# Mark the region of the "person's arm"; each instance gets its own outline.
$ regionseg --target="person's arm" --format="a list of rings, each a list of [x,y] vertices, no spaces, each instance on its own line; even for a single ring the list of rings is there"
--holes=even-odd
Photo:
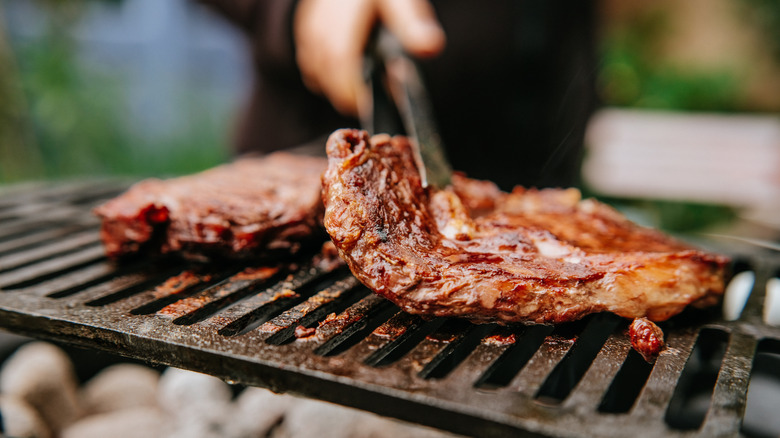
[[[364,102],[367,91],[362,76],[363,55],[373,27],[378,22],[388,28],[400,41],[406,50],[414,56],[423,57],[436,55],[443,49],[445,37],[428,0],[301,0],[294,16],[294,34],[297,62],[307,88],[326,96],[339,112],[349,115],[357,114],[359,105]]]
[[[313,92],[323,94],[341,114],[355,115],[366,92],[362,77],[363,54],[374,25],[381,23],[397,37],[406,50],[414,56],[423,57],[436,55],[444,48],[445,37],[428,0],[201,0],[221,13],[245,31],[250,37],[258,57],[265,68],[288,68],[297,64],[305,84]]]

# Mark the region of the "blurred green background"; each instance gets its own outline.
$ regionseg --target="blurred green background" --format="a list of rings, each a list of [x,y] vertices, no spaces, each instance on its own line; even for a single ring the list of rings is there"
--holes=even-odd
[[[111,42],[108,48],[79,35],[85,20],[94,20],[91,9],[98,3],[105,14],[117,14],[131,2],[58,0],[29,2],[34,6],[3,0],[0,4],[0,183],[85,176],[120,175],[141,176],[186,174],[226,161],[229,155],[229,131],[238,101],[235,90],[227,93],[205,85],[185,69],[182,78],[165,81],[165,96],[155,96],[133,110],[134,89],[129,85],[142,79],[139,75],[153,76],[155,72],[129,69],[119,61],[102,65],[100,57],[114,48],[149,64],[149,54],[137,52],[161,51],[155,64],[157,70],[166,68],[165,51],[171,46],[154,49],[155,41],[140,44],[129,37],[124,41]],[[17,17],[40,22],[40,28],[31,33],[21,29],[16,36],[13,29],[27,25],[12,21]],[[144,116],[154,117],[165,116],[164,112],[175,113],[175,117],[165,117],[166,126],[149,128]],[[113,37],[118,34],[99,30],[92,35]],[[190,6],[180,4],[178,8],[186,12]],[[153,12],[156,8],[152,5],[145,10]],[[150,109],[155,115],[142,114]],[[168,74],[182,74],[178,70]],[[164,98],[165,102],[153,101]]]
[[[779,92],[780,32],[780,2],[773,0],[693,0],[649,2],[606,0],[602,8],[604,24],[601,35],[601,66],[599,74],[599,84],[602,101],[607,106],[670,110],[720,112],[777,112],[780,108],[780,98],[773,92]]]

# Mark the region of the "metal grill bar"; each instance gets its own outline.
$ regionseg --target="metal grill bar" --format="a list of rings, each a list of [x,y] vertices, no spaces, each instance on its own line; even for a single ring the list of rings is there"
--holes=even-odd
[[[358,335],[369,327],[372,318],[382,322],[382,317],[377,314],[385,309],[392,311],[391,307],[387,301],[376,295],[369,294],[334,318],[323,321],[317,329],[317,337],[325,341],[313,351],[318,355],[332,355],[344,351],[345,345],[350,338]]]
[[[70,253],[87,246],[94,246],[99,244],[99,240],[94,232],[85,232],[79,234],[73,235],[59,241],[55,241],[44,247],[40,247],[7,255],[0,258],[0,273],[5,272],[23,267]]]
[[[587,372],[572,393],[566,400],[563,408],[577,410],[585,414],[592,411],[594,406],[599,406],[610,384],[619,370],[631,348],[630,343],[622,333],[611,335],[601,349]]]
[[[462,340],[466,333],[469,323],[464,321],[452,319],[444,321],[438,329],[428,335],[424,338],[413,348],[399,360],[392,365],[398,368],[409,374],[417,375],[425,379],[435,367],[437,358],[443,359],[446,355],[446,349]]]
[[[443,324],[443,319],[427,324],[420,317],[414,316],[402,312],[395,315],[379,327],[366,339],[367,343],[365,349],[374,350],[364,361],[369,366],[383,366],[394,362],[409,350],[405,346],[412,346],[427,335],[427,333],[433,330],[439,325]]]
[[[487,371],[491,365],[497,361],[515,342],[515,338],[514,333],[507,335],[504,334],[502,328],[497,328],[490,334],[481,339],[480,342],[468,356],[464,359],[462,363],[441,380],[446,386],[453,385],[458,383],[471,385],[475,387],[479,386],[480,379]]]
[[[22,288],[28,293],[38,295],[43,295],[55,298],[62,298],[85,290],[91,287],[120,277],[126,272],[132,272],[132,270],[117,269],[106,261],[102,257],[93,263],[88,264],[82,268],[63,273],[49,280],[40,281],[39,277],[22,283],[18,283],[9,289],[17,289]]]
[[[662,422],[667,407],[671,399],[678,380],[694,346],[698,332],[697,330],[688,330],[672,331],[666,335],[667,348],[680,354],[668,355],[662,355],[657,359],[646,384],[631,412],[634,417],[643,421]]]
[[[755,338],[741,333],[732,333],[720,370],[714,390],[710,407],[702,427],[702,434],[706,436],[716,436],[720,431],[729,430],[738,430],[741,424],[741,420],[744,415],[748,388],[752,366],[752,359],[755,354],[758,342]]]
[[[320,266],[306,255],[292,264],[223,267],[191,266],[172,260],[143,261],[119,267],[107,262],[97,241],[97,221],[89,215],[90,206],[116,192],[118,185],[73,184],[54,188],[35,186],[15,190],[0,199],[0,327],[29,334],[211,374],[230,381],[298,393],[466,434],[485,436],[527,435],[532,436],[733,436],[739,433],[753,360],[758,343],[766,338],[780,343],[780,329],[763,324],[757,311],[763,301],[765,279],[780,272],[780,258],[766,253],[740,255],[747,267],[757,272],[754,294],[740,320],[728,323],[710,315],[665,326],[668,348],[651,366],[641,361],[639,386],[633,394],[610,394],[622,406],[611,407],[606,397],[619,378],[630,378],[638,356],[630,350],[624,322],[604,315],[557,327],[475,325],[458,319],[425,320],[399,311],[396,307],[365,289],[343,268]],[[669,426],[664,419],[674,392],[701,330],[728,332],[728,342],[704,422],[699,429],[680,431]],[[547,400],[545,386],[557,396]]]
[[[188,297],[185,297],[162,308],[155,314],[172,319],[177,324],[188,325],[203,319],[214,312],[231,304],[253,292],[257,288],[266,284],[273,278],[279,274],[281,267],[275,266],[261,268],[245,274],[231,277]]]
[[[11,239],[6,240],[0,243],[0,255],[4,255],[13,251],[22,251],[31,248],[48,244],[51,240],[61,238],[69,234],[76,232],[85,231],[91,227],[75,225],[73,226],[40,231]],[[94,235],[94,231],[90,232]]]
[[[0,277],[0,289],[21,289],[33,284],[40,283],[77,270],[83,267],[105,260],[104,252],[102,247],[98,245],[94,245],[74,252],[59,256],[55,258],[43,260],[12,271],[8,271]]]
[[[11,223],[0,224],[0,242],[11,241],[26,236],[42,232],[48,230],[62,230],[63,223],[58,227],[56,222],[48,222],[37,220],[26,220],[16,219]]]
[[[299,291],[332,271],[309,265],[291,274],[284,280],[257,294],[237,303],[223,311],[217,316],[219,324],[223,326],[219,333],[225,336],[233,336],[254,328],[264,323],[273,316],[281,307],[272,306],[274,302],[282,306],[287,303],[295,303],[296,297],[291,295],[288,291]]]
[[[557,331],[550,336],[546,338],[541,346],[525,367],[520,372],[517,377],[507,386],[512,390],[517,392],[531,399],[533,399],[546,378],[567,354],[576,341],[576,337],[564,337]]]
[[[337,281],[332,285],[320,291],[302,303],[261,325],[258,330],[266,334],[271,334],[266,343],[280,345],[292,340],[295,335],[295,329],[299,326],[307,326],[324,317],[334,309],[334,305],[340,300],[347,298],[349,293],[353,291],[360,283],[351,275]]]
[[[419,376],[427,379],[439,379],[444,377],[454,369],[457,369],[462,361],[472,352],[485,336],[493,330],[494,325],[476,325],[461,328],[456,332],[452,334],[452,338],[447,344],[445,348],[430,361],[425,366],[419,374]]]

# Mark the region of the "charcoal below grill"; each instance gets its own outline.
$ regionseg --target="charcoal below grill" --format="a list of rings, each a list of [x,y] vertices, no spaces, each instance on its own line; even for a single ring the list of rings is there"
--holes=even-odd
[[[210,374],[228,381],[301,394],[468,435],[489,436],[733,436],[740,433],[755,358],[763,377],[780,350],[780,329],[761,322],[762,292],[768,279],[780,275],[780,257],[774,252],[738,252],[735,269],[756,272],[755,287],[740,320],[727,322],[717,317],[718,309],[688,312],[663,324],[669,346],[652,366],[633,353],[625,331],[628,321],[604,314],[556,327],[475,325],[456,319],[425,320],[400,312],[395,306],[364,289],[346,270],[317,267],[306,254],[293,264],[268,265],[270,276],[249,281],[237,274],[245,267],[202,268],[173,261],[113,266],[103,257],[97,241],[98,222],[88,213],[91,207],[121,190],[121,183],[78,184],[55,187],[31,186],[0,197],[0,328]]]

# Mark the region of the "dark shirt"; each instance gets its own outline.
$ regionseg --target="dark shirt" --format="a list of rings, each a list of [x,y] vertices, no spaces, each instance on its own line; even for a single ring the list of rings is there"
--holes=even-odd
[[[433,4],[447,36],[447,46],[440,56],[420,62],[442,139],[453,167],[475,178],[493,180],[506,190],[517,184],[528,186],[568,186],[577,184],[586,121],[594,108],[595,67],[592,2],[563,0],[493,0],[482,2],[470,0],[433,0]],[[294,0],[204,0],[246,32],[252,44],[256,79],[252,94],[238,130],[237,153],[268,152],[321,141],[334,129],[359,126],[357,120],[339,115],[327,100],[308,91],[303,84],[295,62],[291,28]]]

